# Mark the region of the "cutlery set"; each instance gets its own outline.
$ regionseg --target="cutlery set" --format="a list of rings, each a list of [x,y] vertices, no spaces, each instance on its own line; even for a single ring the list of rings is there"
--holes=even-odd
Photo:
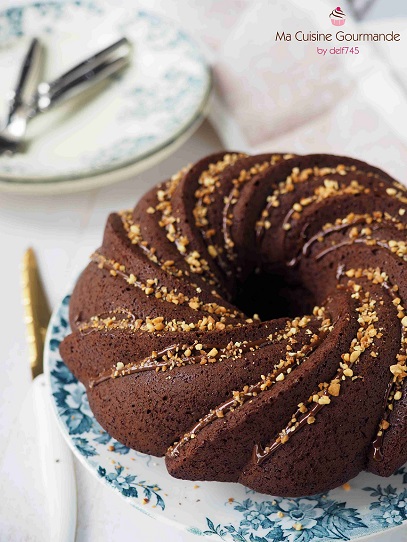
[[[18,151],[23,152],[26,144],[24,139],[29,121],[35,117],[68,100],[81,94],[98,83],[119,72],[129,64],[131,53],[131,43],[124,37],[81,62],[51,82],[38,82],[41,75],[44,58],[44,47],[37,38],[33,38],[23,61],[15,88],[10,97],[8,111],[5,122],[0,130],[0,155],[4,153],[10,156]]]

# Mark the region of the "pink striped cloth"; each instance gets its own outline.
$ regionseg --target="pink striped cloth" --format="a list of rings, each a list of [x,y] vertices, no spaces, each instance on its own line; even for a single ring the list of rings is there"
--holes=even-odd
[[[397,31],[402,33],[402,39],[399,43],[377,44],[362,42],[353,43],[296,41],[293,36],[294,32],[336,34],[339,28],[332,25],[329,16],[336,4],[322,0],[307,2],[303,0],[204,0],[149,0],[146,5],[164,13],[183,25],[186,30],[201,41],[213,65],[215,77],[215,101],[210,117],[225,145],[252,152],[269,151],[291,151],[299,153],[323,152],[355,156],[383,167],[402,180],[407,159],[407,125],[401,120],[407,118],[407,96],[396,79],[405,77],[407,60],[401,53],[407,22],[403,20],[366,22],[363,27],[354,22],[344,3],[342,8],[346,15],[346,24],[339,29],[348,33]],[[360,54],[317,54],[317,48],[359,46]],[[276,32],[292,34],[292,41],[276,41]]]

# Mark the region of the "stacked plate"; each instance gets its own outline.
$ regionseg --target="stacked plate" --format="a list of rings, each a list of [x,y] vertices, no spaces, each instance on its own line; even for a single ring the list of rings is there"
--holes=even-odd
[[[47,56],[44,79],[52,79],[73,65],[125,35],[133,44],[133,57],[130,67],[110,81],[103,83],[48,113],[33,120],[27,132],[28,151],[10,156],[0,155],[0,189],[30,193],[74,191],[120,180],[151,166],[165,157],[189,137],[205,114],[211,87],[210,70],[197,46],[191,38],[168,21],[149,12],[110,7],[94,2],[69,1],[64,3],[42,2],[8,9],[0,13],[0,98],[0,118],[4,118],[7,108],[6,96],[13,87],[22,58],[32,37],[38,36],[46,47]]]

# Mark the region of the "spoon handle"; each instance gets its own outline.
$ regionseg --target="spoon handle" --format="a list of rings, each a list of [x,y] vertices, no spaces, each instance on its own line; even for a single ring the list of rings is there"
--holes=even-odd
[[[10,103],[8,115],[9,119],[15,114],[18,109],[25,106],[30,100],[33,94],[36,90],[42,66],[43,56],[43,50],[38,38],[33,38],[29,48],[25,56],[20,70],[15,88],[12,93]]]
[[[124,68],[128,64],[129,60],[127,56],[117,58],[111,61],[104,62],[79,75],[75,78],[69,78],[64,84],[60,84],[56,87],[50,87],[45,93],[38,93],[37,104],[38,112],[44,112],[48,110],[53,106],[80,94],[95,84],[107,78]]]
[[[52,81],[42,84],[44,89],[48,89],[57,92],[60,88],[65,87],[68,83],[89,72],[100,65],[113,59],[113,53],[119,52],[122,48],[123,52],[123,56],[130,53],[131,45],[127,38],[123,37],[110,45],[82,61]]]

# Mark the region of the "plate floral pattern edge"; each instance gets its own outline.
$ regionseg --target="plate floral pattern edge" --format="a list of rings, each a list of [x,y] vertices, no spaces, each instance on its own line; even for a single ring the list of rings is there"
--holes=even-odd
[[[407,465],[398,470],[391,479],[394,484],[370,486],[361,488],[370,496],[369,514],[363,515],[358,509],[325,494],[295,499],[285,499],[277,497],[272,500],[256,500],[257,493],[245,488],[246,494],[251,496],[239,502],[231,498],[224,505],[234,510],[237,522],[221,524],[212,518],[205,517],[205,528],[183,525],[188,531],[199,536],[212,537],[225,541],[242,542],[320,542],[332,540],[352,540],[395,527],[407,524]],[[67,315],[70,295],[66,295],[51,322],[47,343],[48,351],[46,355],[51,385],[52,396],[59,419],[77,455],[91,465],[101,479],[144,513],[154,515],[143,506],[148,504],[164,512],[166,508],[165,495],[159,485],[141,479],[135,474],[127,471],[120,461],[120,457],[132,453],[150,463],[151,457],[133,451],[115,440],[99,425],[90,409],[84,386],[78,382],[63,362],[59,353],[59,344],[70,331]],[[100,464],[95,460],[103,447],[118,457],[112,469]]]

